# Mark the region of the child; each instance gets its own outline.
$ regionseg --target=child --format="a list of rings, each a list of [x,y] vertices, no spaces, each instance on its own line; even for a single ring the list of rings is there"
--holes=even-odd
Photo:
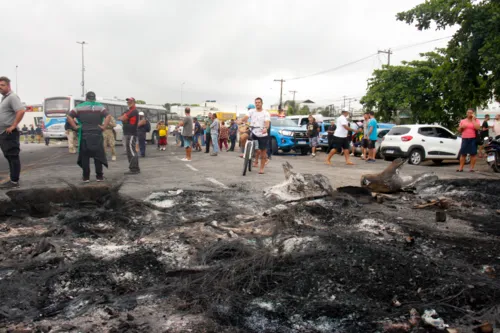
[[[168,131],[164,121],[160,121],[157,126],[157,130],[159,137],[159,142],[160,150],[166,151],[167,140],[167,137]]]

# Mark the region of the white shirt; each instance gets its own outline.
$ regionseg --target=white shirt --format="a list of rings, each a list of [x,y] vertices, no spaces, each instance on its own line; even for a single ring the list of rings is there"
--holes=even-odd
[[[253,129],[252,128],[252,132],[255,136],[259,137],[263,137],[268,136],[268,133],[264,134],[262,128],[265,127],[265,123],[266,121],[270,121],[270,113],[264,110],[260,111],[260,112],[256,110],[250,110],[248,116],[249,116],[250,124],[251,127],[257,127]]]
[[[337,119],[336,125],[337,125],[334,135],[335,137],[344,138],[346,138],[348,134],[348,130],[344,128],[344,125],[348,125],[349,123],[346,117],[342,115]]]

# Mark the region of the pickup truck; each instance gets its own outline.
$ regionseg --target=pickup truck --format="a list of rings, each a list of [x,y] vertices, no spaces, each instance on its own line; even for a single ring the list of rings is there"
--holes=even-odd
[[[271,146],[273,155],[276,155],[280,150],[286,153],[292,150],[306,156],[310,149],[310,144],[306,129],[307,128],[298,126],[295,122],[289,119],[272,117],[271,120]]]

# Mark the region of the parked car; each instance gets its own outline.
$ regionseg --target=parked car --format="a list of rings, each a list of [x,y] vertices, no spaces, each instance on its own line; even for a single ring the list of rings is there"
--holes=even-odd
[[[308,136],[307,138],[306,128],[299,126],[292,120],[284,118],[271,117],[271,146],[273,154],[277,154],[280,150],[286,153],[292,150],[306,156],[310,149],[310,144]]]
[[[380,146],[380,150],[383,155],[385,160],[393,160],[399,157],[409,158],[409,164],[418,165],[424,161],[430,159],[436,164],[441,164],[443,160],[458,160],[462,139],[444,127],[437,125],[402,125],[400,126],[394,126],[385,136]]]
[[[377,125],[378,131],[377,136],[377,140],[375,144],[376,154],[376,158],[380,158],[383,159],[384,157],[380,150],[382,141],[383,141],[385,136],[390,130],[392,128],[396,125],[388,123],[378,123]],[[359,146],[355,148],[355,152],[354,152],[356,156],[360,156],[362,153],[362,146]]]

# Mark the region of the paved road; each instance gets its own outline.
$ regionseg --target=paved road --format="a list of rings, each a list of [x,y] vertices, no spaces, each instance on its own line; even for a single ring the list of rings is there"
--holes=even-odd
[[[373,164],[366,163],[357,158],[352,158],[357,164],[353,166],[346,166],[342,156],[335,156],[332,161],[334,166],[324,165],[325,153],[319,153],[316,157],[295,155],[276,155],[266,169],[266,174],[262,175],[252,172],[245,177],[241,175],[242,161],[236,152],[222,152],[216,158],[202,152],[193,152],[193,162],[187,163],[180,160],[184,155],[184,149],[169,145],[166,151],[158,151],[152,147],[148,147],[147,157],[140,160],[141,174],[134,176],[124,176],[123,172],[129,167],[122,146],[118,146],[118,161],[109,163],[109,169],[105,170],[105,176],[109,182],[123,181],[122,193],[138,198],[144,198],[151,192],[174,188],[219,189],[232,186],[248,186],[260,191],[269,186],[282,182],[284,178],[282,167],[283,161],[290,161],[296,172],[309,173],[320,173],[329,177],[333,187],[353,185],[358,186],[362,174],[380,172],[390,163],[380,160]],[[23,167],[21,179],[22,187],[63,185],[65,181],[77,184],[81,181],[81,170],[76,164],[76,155],[68,153],[66,144],[58,145],[29,147],[23,145],[22,157]],[[456,174],[457,162],[445,163],[441,166],[435,166],[429,161],[420,166],[405,165],[401,173],[412,175],[425,172],[434,172],[441,178],[474,178],[499,179],[500,175],[495,174],[482,162],[476,168],[481,171],[473,174],[466,172]],[[5,158],[0,158],[0,176],[7,177],[8,169]]]

